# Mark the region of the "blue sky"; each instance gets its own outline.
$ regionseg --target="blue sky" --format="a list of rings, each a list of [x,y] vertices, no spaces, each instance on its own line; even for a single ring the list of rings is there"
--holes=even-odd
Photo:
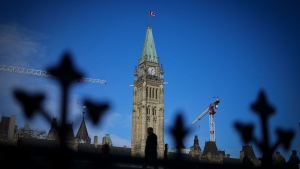
[[[191,0],[187,1],[129,0],[108,0],[76,2],[72,1],[29,1],[0,1],[0,64],[44,70],[58,63],[64,51],[69,50],[73,54],[74,64],[87,77],[106,80],[108,84],[82,83],[72,85],[69,104],[69,122],[73,122],[74,134],[76,134],[82,118],[82,105],[76,104],[76,100],[82,101],[86,97],[100,101],[107,101],[112,105],[100,124],[94,127],[90,120],[86,118],[87,127],[92,138],[96,135],[101,138],[107,133],[111,135],[113,144],[117,146],[130,145],[131,135],[132,90],[134,68],[141,54],[148,21],[148,10],[154,11],[156,16],[150,18],[157,52],[165,71],[165,103],[165,143],[170,144],[170,149],[175,147],[168,130],[173,125],[176,114],[180,112],[184,114],[186,127],[190,128],[190,132],[183,142],[186,147],[192,146],[194,136],[198,135],[202,150],[205,142],[209,140],[209,130],[208,115],[192,126],[191,122],[213,101],[213,96],[219,96],[221,101],[215,117],[217,147],[233,157],[238,157],[243,144],[233,125],[236,121],[256,124],[255,135],[261,140],[259,119],[249,107],[257,99],[259,90],[264,90],[270,103],[276,108],[276,114],[269,119],[271,143],[276,142],[275,127],[294,130],[296,135],[289,150],[278,149],[288,159],[293,148],[300,152],[299,122],[300,118],[298,107],[300,91],[300,57],[300,1],[209,1]],[[22,88],[34,93],[43,91],[47,96],[43,106],[53,116],[59,116],[60,90],[55,81],[50,78],[6,72],[0,72],[0,81],[1,113],[6,116],[17,115],[17,126],[23,127],[26,120],[34,128],[49,130],[50,126],[39,114],[32,120],[27,120],[23,115],[19,105],[12,96],[12,89]],[[259,150],[253,144],[256,156],[261,157]]]

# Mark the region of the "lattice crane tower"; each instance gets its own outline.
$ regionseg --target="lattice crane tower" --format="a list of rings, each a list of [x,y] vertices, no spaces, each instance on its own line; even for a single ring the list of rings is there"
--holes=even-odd
[[[47,71],[32,69],[19,67],[4,65],[0,65],[0,70],[2,71],[18,73],[25,74],[33,75],[38,76],[50,77],[55,78],[55,77],[48,72]],[[83,77],[79,79],[76,81],[81,82],[88,82],[102,84],[107,84],[106,80],[96,79]]]

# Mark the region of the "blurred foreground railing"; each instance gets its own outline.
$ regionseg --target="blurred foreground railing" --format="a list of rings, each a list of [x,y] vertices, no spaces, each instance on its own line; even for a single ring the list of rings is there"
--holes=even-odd
[[[61,123],[57,128],[59,140],[56,147],[46,147],[22,146],[22,142],[19,142],[15,145],[0,145],[0,161],[1,167],[12,168],[72,168],[76,169],[111,168],[140,168],[146,162],[144,158],[135,157],[105,153],[83,151],[76,151],[68,147],[66,136],[67,134],[67,107],[70,85],[78,79],[82,78],[82,74],[76,71],[73,65],[70,55],[66,53],[58,67],[53,67],[48,70],[58,81],[62,89],[61,108]],[[275,145],[270,145],[267,135],[269,132],[267,122],[270,115],[274,113],[275,109],[269,105],[263,92],[261,92],[256,103],[252,105],[252,109],[260,116],[262,124],[262,140],[258,140],[252,133],[254,126],[251,124],[245,125],[237,122],[235,126],[241,134],[245,143],[252,141],[262,150],[263,154],[261,168],[272,168],[272,155],[277,147],[282,144],[287,150],[294,135],[293,131],[283,131],[277,128],[278,139]],[[164,159],[157,159],[156,163],[160,168],[175,169],[194,169],[199,168],[203,169],[214,168],[228,168],[232,169],[244,167],[240,164],[232,163],[215,164],[211,163],[201,162],[196,158],[187,158],[179,152],[170,159],[166,154]],[[34,113],[38,112],[51,124],[51,118],[48,112],[41,106],[45,97],[43,93],[32,94],[25,91],[16,89],[13,94],[22,107],[26,117],[31,118]],[[96,102],[86,99],[83,104],[86,105],[87,113],[94,124],[98,124],[104,112],[109,108],[109,103]],[[180,113],[173,124],[175,124],[170,131],[174,138],[177,150],[180,150],[181,144],[188,132],[184,127],[183,121]]]

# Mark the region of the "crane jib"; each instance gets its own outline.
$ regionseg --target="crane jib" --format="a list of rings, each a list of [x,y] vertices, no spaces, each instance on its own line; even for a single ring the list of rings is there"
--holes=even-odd
[[[17,67],[13,66],[1,65],[0,63],[0,71],[12,72],[17,73],[33,75],[38,76],[50,77],[55,78],[55,76],[51,75],[49,72],[41,70],[32,69]],[[89,78],[82,77],[81,79],[77,79],[78,82],[87,82],[103,84],[107,84],[106,80],[97,79]]]
[[[209,112],[209,118],[210,134],[210,141],[215,141],[215,129],[214,114],[216,114],[215,108],[216,110],[218,107],[218,103],[219,105],[220,101],[218,97],[216,97],[216,100],[209,105],[196,119],[192,122],[192,126],[194,124],[198,121]]]

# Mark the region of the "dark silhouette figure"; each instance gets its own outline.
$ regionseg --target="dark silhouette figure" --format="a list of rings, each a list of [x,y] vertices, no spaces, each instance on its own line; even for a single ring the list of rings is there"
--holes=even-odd
[[[279,151],[277,151],[275,156],[273,156],[273,160],[274,168],[283,169],[285,168],[286,162],[285,158],[281,155]]]
[[[110,148],[108,144],[106,143],[102,146],[102,150],[101,148],[103,154],[109,154]]]
[[[153,165],[155,169],[159,168],[158,167],[156,163],[157,153],[157,137],[155,133],[153,133],[153,129],[152,127],[148,127],[147,130],[148,136],[146,141],[145,152],[145,162],[143,166],[143,168],[146,168],[148,164],[149,165]]]
[[[249,155],[245,155],[243,159],[242,164],[243,168],[248,169],[249,168],[253,168],[254,164],[253,163],[248,156]]]
[[[292,154],[289,159],[287,163],[287,168],[292,169],[299,169],[300,160],[298,156],[297,157],[297,152],[296,150],[292,150]]]

